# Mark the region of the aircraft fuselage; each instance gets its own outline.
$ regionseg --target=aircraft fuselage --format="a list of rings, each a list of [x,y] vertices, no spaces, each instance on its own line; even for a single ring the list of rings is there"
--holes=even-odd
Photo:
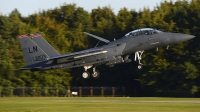
[[[66,57],[57,60],[50,64],[47,64],[48,60],[41,62],[43,64],[37,64],[41,66],[41,70],[51,69],[68,68],[86,66],[93,65],[97,64],[97,65],[101,64],[114,65],[116,64],[125,62],[125,59],[124,61],[123,56],[132,54],[138,51],[153,49],[154,48],[174,44],[188,40],[194,37],[194,36],[186,34],[176,33],[166,33],[162,32],[164,33],[155,34],[151,34],[147,35],[143,34],[136,36],[129,36],[123,37],[108,44],[100,47],[92,48],[93,49],[101,49],[100,52],[106,51],[105,53],[101,53],[96,55],[93,55],[85,57],[82,58],[81,56],[76,58],[70,59],[69,57],[65,58]]]
[[[36,34],[33,39],[36,43],[32,42],[26,35],[19,36],[21,45],[22,45],[22,50],[24,54],[27,65],[19,70],[25,70],[29,69],[34,71],[35,70],[39,70],[60,69],[65,68],[84,67],[85,71],[82,75],[84,78],[88,78],[90,74],[86,71],[93,66],[93,77],[99,76],[99,72],[94,68],[99,65],[104,64],[109,66],[113,66],[119,63],[127,63],[132,61],[129,59],[129,55],[135,53],[135,61],[138,60],[139,64],[138,68],[141,69],[142,62],[140,62],[142,54],[143,54],[144,50],[147,50],[159,47],[166,46],[173,44],[175,44],[189,40],[195,37],[195,36],[187,34],[177,33],[164,32],[150,28],[141,28],[143,29],[138,29],[130,32],[121,38],[110,42],[110,41],[94,35],[84,32],[84,33],[107,43],[105,45],[77,52],[66,54],[61,55],[57,52],[47,43],[45,41],[40,35]],[[39,56],[43,56],[43,57],[42,60],[33,60]],[[49,48],[45,48],[44,44],[50,47]],[[55,52],[51,52],[52,49]],[[57,56],[53,56],[54,53]],[[32,44],[27,44],[29,42]]]

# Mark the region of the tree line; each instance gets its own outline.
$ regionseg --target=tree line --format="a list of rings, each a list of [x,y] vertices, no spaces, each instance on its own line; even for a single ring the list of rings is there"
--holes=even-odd
[[[189,1],[185,0],[179,0],[175,2],[170,2],[164,1],[159,4],[152,10],[145,7],[138,12],[133,9],[129,10],[125,7],[119,10],[119,11],[116,15],[110,6],[100,7],[93,9],[90,13],[83,8],[79,7],[75,4],[69,4],[63,3],[61,6],[54,9],[42,10],[37,13],[32,14],[26,17],[21,16],[20,12],[15,8],[9,15],[0,14],[0,87],[54,87],[77,86],[112,86],[133,87],[142,91],[147,90],[156,93],[162,93],[166,91],[188,91],[196,96],[200,96],[200,78],[199,76],[200,72],[199,68],[200,58],[200,46],[199,42],[200,28],[200,0],[193,0]],[[106,39],[111,40],[120,38],[130,31],[144,27],[149,27],[168,32],[175,32],[191,34],[197,37],[187,42],[169,46],[169,50],[162,46],[157,52],[155,48],[144,52],[142,63],[145,65],[141,71],[137,69],[138,62],[133,62],[126,64],[119,64],[111,68],[103,65],[98,67],[101,72],[101,76],[97,79],[91,79],[87,80],[83,79],[81,75],[84,68],[77,68],[61,70],[56,70],[39,72],[23,71],[15,71],[15,69],[22,67],[25,65],[19,41],[18,36],[22,34],[29,34],[37,32],[43,32],[42,35],[54,48],[62,54],[78,51],[94,47],[99,41],[82,33],[85,31],[97,35]],[[134,61],[134,54],[130,58]],[[104,43],[100,43],[101,46]]]

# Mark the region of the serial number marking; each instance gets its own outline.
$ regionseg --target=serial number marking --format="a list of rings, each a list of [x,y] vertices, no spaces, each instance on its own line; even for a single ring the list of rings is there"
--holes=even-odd
[[[36,56],[32,57],[32,61],[34,62],[38,61],[42,61],[46,59],[46,55],[38,55],[40,56]]]

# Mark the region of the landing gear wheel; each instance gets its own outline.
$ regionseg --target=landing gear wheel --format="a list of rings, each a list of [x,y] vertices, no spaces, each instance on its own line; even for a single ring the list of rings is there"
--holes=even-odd
[[[92,77],[94,78],[98,78],[100,76],[100,72],[98,70],[94,70],[96,71],[92,73]]]
[[[88,71],[84,71],[86,72],[83,72],[82,76],[84,79],[88,79],[90,77],[90,73]]]
[[[138,65],[138,69],[142,69],[142,65]]]

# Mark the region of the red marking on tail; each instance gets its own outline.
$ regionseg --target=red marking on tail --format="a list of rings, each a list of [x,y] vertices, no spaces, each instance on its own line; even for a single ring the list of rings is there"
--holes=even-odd
[[[40,37],[42,35],[38,34],[32,34],[31,37],[32,38]]]
[[[21,39],[22,38],[28,37],[27,36],[27,34],[23,34],[25,35],[21,35],[17,37]]]

